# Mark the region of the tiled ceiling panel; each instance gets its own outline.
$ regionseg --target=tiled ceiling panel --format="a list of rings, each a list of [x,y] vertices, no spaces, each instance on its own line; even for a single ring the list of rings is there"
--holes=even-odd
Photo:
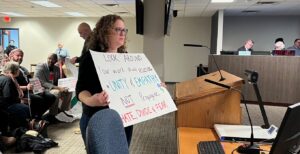
[[[0,0],[0,12],[10,12],[20,13],[25,15],[25,17],[71,17],[63,12],[77,12],[85,14],[88,17],[96,17],[105,15],[115,13],[125,17],[135,17],[135,0],[48,0],[63,7],[60,8],[48,8],[29,2],[33,0]],[[174,4],[174,9],[178,11],[178,17],[193,17],[202,16],[209,17],[213,15],[217,10],[225,10],[225,15],[239,16],[246,15],[241,11],[253,10],[257,11],[256,16],[265,15],[300,15],[300,0],[236,0],[232,3],[224,3],[212,4],[210,1],[212,0],[173,0]],[[257,5],[257,2],[269,2],[271,1],[276,3],[274,4]],[[106,6],[103,4],[117,4],[117,6]],[[0,18],[7,15],[0,13]]]

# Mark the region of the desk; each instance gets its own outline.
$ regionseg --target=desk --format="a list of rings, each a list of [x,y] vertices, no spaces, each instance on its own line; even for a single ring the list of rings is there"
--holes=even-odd
[[[183,127],[179,127],[177,130],[177,138],[178,150],[178,154],[198,154],[197,145],[199,141],[213,141],[218,140],[218,136],[217,135],[212,129],[204,128],[195,128]],[[226,154],[231,154],[232,151],[240,145],[243,143],[239,143],[221,142],[222,145]],[[267,146],[261,146],[259,147],[267,151],[270,151],[271,146],[269,145],[265,145]]]

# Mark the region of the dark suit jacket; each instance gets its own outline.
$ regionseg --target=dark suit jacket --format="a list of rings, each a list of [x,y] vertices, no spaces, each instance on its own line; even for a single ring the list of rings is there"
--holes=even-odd
[[[53,70],[54,76],[53,83],[49,80],[50,72],[49,68],[47,63],[39,63],[41,64],[37,64],[35,74],[34,72],[34,77],[38,78],[39,79],[41,83],[44,88],[50,90],[52,89],[55,84],[56,87],[58,83],[58,79],[60,78],[60,70],[58,66],[54,66]]]
[[[240,51],[248,51],[252,52],[254,50],[252,49],[245,50],[247,49],[243,46],[239,48],[238,48],[237,52]]]

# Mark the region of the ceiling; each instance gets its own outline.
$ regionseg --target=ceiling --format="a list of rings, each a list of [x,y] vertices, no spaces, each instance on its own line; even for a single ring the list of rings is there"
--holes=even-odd
[[[0,12],[11,12],[20,13],[26,15],[23,17],[72,17],[64,12],[78,12],[82,13],[88,17],[97,17],[102,16],[108,14],[118,14],[124,17],[135,17],[135,0],[48,0],[63,7],[55,8],[49,8],[38,5],[30,2],[35,0],[0,0]],[[204,17],[209,17],[213,15],[217,10],[224,10],[225,15],[240,16],[249,16],[253,15],[257,16],[266,15],[300,15],[300,0],[236,0],[232,3],[210,3],[211,0],[174,0],[174,10],[178,10],[178,17],[195,17],[199,16]],[[276,3],[272,4],[268,4],[260,5],[256,2],[271,2],[271,1]],[[118,6],[106,6],[103,4],[118,4]],[[6,14],[0,13],[0,17],[8,16]],[[247,11],[243,14],[242,11]]]

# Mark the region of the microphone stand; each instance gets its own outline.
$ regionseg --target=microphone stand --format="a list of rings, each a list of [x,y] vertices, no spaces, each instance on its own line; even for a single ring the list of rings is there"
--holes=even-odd
[[[207,79],[203,80],[210,83],[230,90],[231,89],[238,92],[242,97],[242,102],[244,103],[247,115],[249,120],[251,131],[250,140],[250,144],[245,144],[241,145],[237,148],[237,152],[245,154],[258,154],[260,153],[260,149],[258,145],[256,144],[254,144],[253,126],[252,122],[247,105],[246,104],[243,93],[239,90],[230,86],[217,82],[213,81],[209,79]]]
[[[222,81],[225,80],[225,79],[222,74],[217,63],[216,64],[215,56],[214,58],[213,54],[211,54],[213,59],[214,64],[215,64],[220,75],[220,80],[218,81]],[[190,44],[184,44],[184,46],[193,47],[204,47],[208,49],[210,52],[210,48],[204,45]]]
[[[246,74],[248,78],[248,82],[253,85],[254,90],[257,98],[257,102],[258,101],[262,116],[263,117],[264,125],[260,126],[263,127],[261,128],[268,129],[270,126],[267,115],[266,114],[263,104],[261,96],[259,90],[258,85],[257,87],[258,74],[257,72],[249,70],[245,70],[245,74]]]

